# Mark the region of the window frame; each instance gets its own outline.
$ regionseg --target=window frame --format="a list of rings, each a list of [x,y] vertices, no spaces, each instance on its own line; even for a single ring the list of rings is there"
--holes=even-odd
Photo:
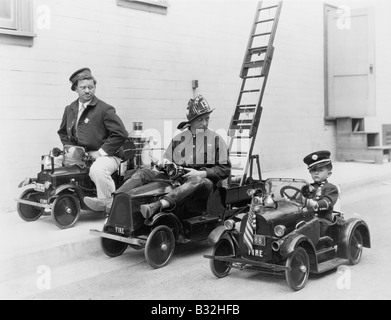
[[[168,4],[168,0],[117,0],[117,5],[123,7],[150,12],[152,12],[160,14],[167,14]]]
[[[36,35],[33,31],[33,1],[29,0],[11,0],[14,4],[15,9],[13,13],[14,23],[13,29],[6,25],[0,26],[0,43],[4,44],[8,44],[29,46],[33,46],[33,40]]]
[[[3,17],[5,18],[0,17],[0,28],[2,29],[13,30],[17,30],[17,17],[18,13],[17,8],[17,1],[15,0],[7,0],[11,2],[10,11],[10,16],[9,18]]]

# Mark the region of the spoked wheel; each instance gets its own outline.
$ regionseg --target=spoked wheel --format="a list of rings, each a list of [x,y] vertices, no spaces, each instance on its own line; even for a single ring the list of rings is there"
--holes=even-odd
[[[51,212],[53,222],[60,228],[63,229],[69,228],[74,226],[78,219],[80,214],[80,203],[77,197],[69,194],[64,194],[58,196],[54,202],[52,208],[52,214]]]
[[[285,270],[286,279],[287,283],[292,289],[296,291],[301,290],[305,286],[309,276],[310,269],[309,258],[307,253],[304,248],[298,247],[291,253],[286,262],[286,267],[290,267],[290,270]]]
[[[356,228],[350,235],[348,251],[348,256],[349,262],[353,265],[358,264],[360,261],[362,256],[363,246],[363,241],[362,236],[360,231]]]
[[[166,226],[162,225],[155,228],[150,234],[147,239],[145,250],[145,256],[148,263],[155,269],[163,267],[167,265],[173,254],[175,247],[175,238],[173,233],[171,229]]]
[[[40,218],[44,211],[44,209],[40,207],[35,207],[31,205],[21,203],[17,203],[17,211],[20,217],[25,221],[30,222],[35,221]],[[36,196],[36,191],[33,189],[27,189],[21,194],[20,199],[25,200],[31,201],[39,203],[39,201]]]
[[[122,255],[127,248],[128,244],[126,243],[102,237],[101,240],[101,246],[105,254],[110,257],[116,257]]]
[[[215,256],[234,256],[235,253],[234,248],[232,242],[227,239],[222,239],[217,242],[213,249],[212,255]],[[232,264],[228,262],[220,261],[212,259],[211,261],[210,259],[210,267],[213,274],[218,278],[222,278],[228,275],[231,269]]]

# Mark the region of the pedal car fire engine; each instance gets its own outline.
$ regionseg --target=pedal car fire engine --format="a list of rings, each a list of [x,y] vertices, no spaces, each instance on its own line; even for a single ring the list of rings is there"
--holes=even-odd
[[[175,187],[175,178],[164,181],[156,181],[135,189],[129,194],[117,194],[114,198],[109,217],[101,231],[91,229],[91,233],[100,236],[103,250],[111,258],[122,254],[128,246],[137,249],[145,248],[145,258],[152,267],[157,268],[165,266],[172,257],[176,243],[190,243],[207,239],[210,232],[225,222],[229,218],[248,212],[251,199],[246,190],[262,188],[263,184],[260,170],[259,157],[252,153],[262,111],[261,103],[267,80],[274,51],[273,42],[281,9],[281,4],[262,8],[261,2],[257,7],[257,12],[242,67],[240,76],[243,80],[238,100],[229,127],[229,155],[232,165],[232,176],[228,179],[227,186],[220,186],[209,198],[207,202],[201,203],[196,202],[192,199],[186,199],[185,203],[178,205],[173,212],[161,212],[148,219],[144,218],[140,211],[140,205],[156,201]],[[256,163],[258,167],[258,177],[253,177],[253,167]],[[270,30],[260,31],[261,24]],[[265,19],[262,23],[258,22],[258,18]]]
[[[50,214],[55,225],[62,229],[70,228],[75,225],[79,218],[81,210],[89,210],[83,202],[85,196],[96,197],[96,190],[95,185],[89,177],[89,169],[93,161],[83,147],[67,145],[65,145],[63,151],[55,147],[48,155],[42,157],[41,172],[39,172],[37,178],[27,178],[18,186],[25,189],[17,200],[17,212],[22,219],[28,222],[36,221],[45,213]],[[135,146],[129,139],[124,145],[124,154],[123,163],[133,158],[135,153]],[[120,166],[117,172],[114,173],[113,178],[117,187],[119,187],[123,179]]]
[[[174,164],[170,164],[159,169],[165,171],[170,178],[166,180],[155,181],[134,189],[128,193],[119,193],[115,195],[110,213],[103,227],[103,231],[90,230],[90,233],[101,237],[101,246],[105,254],[112,258],[121,255],[128,246],[137,250],[145,248],[145,257],[148,263],[154,268],[161,268],[168,264],[173,255],[176,243],[184,244],[206,240],[211,231],[219,225],[223,224],[226,219],[244,211],[248,211],[248,205],[251,199],[245,190],[261,186],[257,181],[243,187],[231,188],[228,194],[226,189],[222,187],[218,188],[209,198],[207,202],[200,202],[190,197],[183,202],[178,204],[172,212],[161,212],[149,218],[145,218],[140,211],[140,206],[157,200],[162,196],[178,186],[178,179],[186,170]]]
[[[335,212],[333,221],[327,221],[316,216],[304,207],[303,187],[310,185],[305,180],[291,179],[268,179],[265,183],[265,189],[248,190],[252,197],[250,210],[240,222],[235,218],[226,221],[224,226],[217,227],[210,235],[208,240],[213,247],[212,255],[203,256],[210,259],[210,267],[213,274],[219,278],[227,276],[232,268],[245,269],[251,269],[274,274],[285,274],[286,280],[289,286],[296,291],[304,288],[310,273],[319,274],[334,269],[343,264],[359,264],[362,255],[363,247],[370,248],[370,233],[367,225],[362,219],[354,218],[345,220],[341,212]]]

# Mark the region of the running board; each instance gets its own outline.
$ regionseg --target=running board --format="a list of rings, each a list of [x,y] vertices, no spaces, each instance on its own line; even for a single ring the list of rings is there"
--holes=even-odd
[[[318,264],[318,267],[316,271],[312,271],[311,269],[311,273],[316,274],[320,274],[337,268],[342,265],[346,265],[349,264],[349,260],[347,259],[339,258],[335,258]]]

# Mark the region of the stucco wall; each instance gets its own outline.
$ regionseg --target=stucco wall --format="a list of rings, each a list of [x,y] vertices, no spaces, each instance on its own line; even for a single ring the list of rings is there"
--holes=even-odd
[[[1,191],[1,210],[15,209],[14,197],[16,185],[26,176],[35,176],[39,169],[40,156],[55,146],[61,146],[56,132],[65,106],[77,97],[70,91],[69,76],[76,69],[86,66],[90,67],[98,81],[97,96],[115,107],[130,133],[133,121],[142,121],[145,129],[153,129],[164,144],[171,137],[178,122],[184,119],[188,99],[194,95],[190,81],[199,80],[198,93],[203,94],[215,110],[210,126],[215,129],[227,130],[236,101],[241,81],[238,77],[256,6],[257,1],[187,0],[170,0],[167,15],[134,10],[117,6],[115,0],[34,0],[34,13],[37,22],[45,11],[50,10],[50,28],[44,28],[36,22],[35,29],[37,36],[32,47],[0,45],[0,92],[1,102],[0,137],[2,182]],[[319,1],[285,1],[275,42],[275,54],[263,104],[264,110],[255,151],[261,154],[261,167],[265,171],[300,166],[304,155],[316,149],[335,149],[334,126],[324,126],[323,23],[323,3]]]

